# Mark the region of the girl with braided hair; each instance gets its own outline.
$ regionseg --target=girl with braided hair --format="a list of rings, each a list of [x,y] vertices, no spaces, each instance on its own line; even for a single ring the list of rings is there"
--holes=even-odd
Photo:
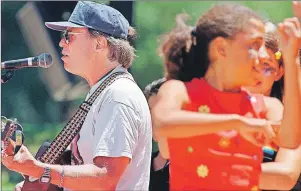
[[[149,191],[168,191],[169,189],[169,160],[164,158],[163,157],[160,152],[161,151],[156,151],[152,153],[151,162],[150,176]],[[148,102],[150,110],[152,109],[156,102],[157,98],[157,94],[159,90],[163,83],[165,83],[167,79],[164,77],[165,78],[158,79],[152,82],[146,86],[144,90],[144,94]],[[152,137],[154,141],[157,141],[156,137]]]

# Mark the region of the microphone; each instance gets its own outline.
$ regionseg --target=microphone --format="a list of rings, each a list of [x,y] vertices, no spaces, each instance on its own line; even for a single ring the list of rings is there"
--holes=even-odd
[[[52,57],[50,54],[46,53],[42,53],[41,55],[34,57],[27,58],[15,60],[5,61],[1,63],[1,69],[18,69],[30,67],[36,67],[47,68],[51,66],[52,64]]]

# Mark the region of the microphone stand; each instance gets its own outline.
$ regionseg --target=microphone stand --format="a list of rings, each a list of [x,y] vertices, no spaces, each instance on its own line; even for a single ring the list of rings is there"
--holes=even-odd
[[[12,78],[15,72],[15,70],[6,70],[4,74],[1,75],[1,84],[5,83]]]

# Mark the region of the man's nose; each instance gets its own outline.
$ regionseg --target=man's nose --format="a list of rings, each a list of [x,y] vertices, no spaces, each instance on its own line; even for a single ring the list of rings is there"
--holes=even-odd
[[[59,46],[62,48],[66,46],[67,46],[67,44],[64,38],[61,38],[60,43],[59,41]]]

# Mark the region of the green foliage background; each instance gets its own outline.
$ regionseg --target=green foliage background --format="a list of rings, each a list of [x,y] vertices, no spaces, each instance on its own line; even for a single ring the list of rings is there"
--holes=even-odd
[[[70,102],[56,102],[50,97],[44,84],[39,77],[38,69],[30,69],[22,71],[18,71],[14,78],[8,84],[2,85],[1,106],[1,115],[11,118],[17,117],[24,128],[26,138],[25,143],[29,148],[32,153],[35,153],[43,142],[52,140],[55,136],[65,124],[68,117],[66,115],[68,108],[79,106],[81,99]],[[203,12],[213,5],[220,2],[214,1],[165,1],[161,2],[157,1],[137,1],[135,4],[135,26],[138,32],[139,36],[136,42],[137,58],[134,63],[131,71],[139,85],[143,89],[145,85],[156,79],[162,77],[163,73],[162,60],[157,56],[156,52],[158,45],[158,37],[175,26],[174,18],[176,14],[186,12],[192,17],[189,23],[193,24]],[[2,45],[1,54],[2,60],[7,60],[28,57],[30,52],[22,37],[18,26],[15,20],[15,13],[27,2],[15,2],[1,1],[1,14],[2,23],[1,44]],[[287,1],[241,1],[239,2],[246,5],[257,11],[265,17],[277,23],[288,17],[292,17],[291,2]],[[18,173],[11,172],[2,166],[2,190],[13,190],[15,184],[21,181],[22,177]],[[153,148],[156,149],[156,144]]]

